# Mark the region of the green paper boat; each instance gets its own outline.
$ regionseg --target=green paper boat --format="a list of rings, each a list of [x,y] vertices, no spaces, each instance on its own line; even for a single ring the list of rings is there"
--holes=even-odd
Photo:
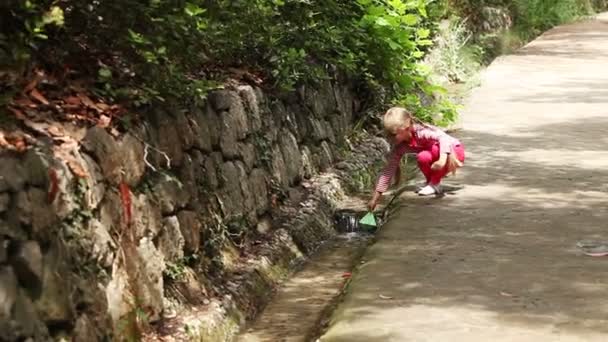
[[[372,212],[368,212],[359,222],[362,226],[363,225],[374,227],[377,227],[377,225],[375,217],[373,213]]]

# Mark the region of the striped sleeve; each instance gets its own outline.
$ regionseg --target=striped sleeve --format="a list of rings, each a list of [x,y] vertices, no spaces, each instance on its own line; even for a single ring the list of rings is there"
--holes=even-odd
[[[399,166],[402,157],[406,152],[408,148],[404,145],[400,145],[393,148],[391,152],[388,160],[386,165],[382,171],[377,181],[375,190],[380,193],[383,193],[387,191],[390,185],[391,180]]]

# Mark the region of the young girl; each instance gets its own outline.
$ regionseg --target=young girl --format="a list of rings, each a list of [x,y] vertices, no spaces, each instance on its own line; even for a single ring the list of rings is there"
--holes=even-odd
[[[441,190],[440,184],[443,177],[449,173],[455,173],[456,169],[462,166],[465,158],[464,148],[460,141],[434,126],[422,123],[417,120],[405,108],[395,107],[388,110],[383,118],[383,126],[392,144],[391,155],[377,182],[374,194],[368,205],[370,210],[374,210],[383,193],[388,189],[392,177],[397,173],[397,184],[399,180],[399,167],[402,156],[406,153],[416,153],[419,168],[426,178],[426,185],[417,191],[419,195],[424,196],[440,194]]]

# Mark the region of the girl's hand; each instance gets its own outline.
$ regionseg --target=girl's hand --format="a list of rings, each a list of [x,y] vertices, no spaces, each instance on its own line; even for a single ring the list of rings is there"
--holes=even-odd
[[[370,212],[375,210],[376,207],[378,203],[382,196],[382,193],[376,191],[373,196],[371,200],[368,203],[368,208]]]
[[[431,169],[436,171],[439,170],[443,169],[445,167],[447,160],[448,154],[444,153],[443,153],[438,160],[431,165]]]

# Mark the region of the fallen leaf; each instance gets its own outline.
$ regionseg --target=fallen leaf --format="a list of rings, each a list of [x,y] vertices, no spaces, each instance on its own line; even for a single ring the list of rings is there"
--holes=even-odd
[[[100,102],[96,104],[97,107],[101,109],[101,110],[105,112],[106,111],[110,110],[111,108],[112,107],[104,103]]]
[[[86,178],[89,176],[88,173],[78,160],[74,157],[73,152],[77,151],[79,146],[77,142],[69,137],[62,137],[55,140],[65,141],[63,144],[54,147],[53,150],[55,157],[61,160],[66,163],[74,175],[80,178]]]
[[[87,171],[83,168],[83,166],[74,159],[71,159],[67,161],[67,163],[70,169],[77,177],[82,178],[87,178],[89,175]]]
[[[73,105],[78,105],[78,106],[82,104],[82,103],[79,97],[74,96],[70,96],[63,99],[66,104]]]
[[[13,147],[12,149],[18,152],[23,152],[27,150],[27,143],[24,136],[21,134],[14,133],[7,136],[6,139],[9,144],[9,145]]]
[[[98,121],[97,126],[98,126],[102,128],[106,128],[110,126],[111,121],[111,117],[105,115],[101,115]]]
[[[53,139],[56,142],[61,142],[61,145],[75,143],[74,139],[68,136],[54,136]]]
[[[64,136],[65,134],[65,133],[61,127],[53,125],[49,125],[47,132],[56,137]]]
[[[22,135],[22,136],[28,144],[32,145],[36,145],[38,141],[38,140],[29,134],[19,129],[17,132],[18,132],[18,134]]]
[[[12,107],[8,107],[9,110],[14,113],[17,119],[21,120],[25,120],[26,118],[25,114],[20,110]]]
[[[27,98],[20,98],[12,101],[14,105],[17,105],[21,107],[26,107],[35,108],[38,106],[34,102]]]
[[[77,95],[78,97],[82,102],[84,104],[88,107],[93,109],[97,111],[98,112],[102,112],[102,110],[96,106],[94,102],[86,95],[81,93],[78,93]]]
[[[380,299],[387,300],[393,299],[394,298],[390,296],[386,296],[381,294],[379,296]]]
[[[28,84],[27,84],[23,91],[25,92],[23,93],[27,93],[34,89],[37,86],[41,79],[39,76],[37,76]]]
[[[50,137],[52,137],[50,133],[48,132],[50,125],[46,123],[42,123],[34,122],[26,118],[27,119],[22,119],[23,124],[28,127],[40,134]]]
[[[56,170],[52,168],[48,170],[48,172],[50,183],[48,193],[48,201],[49,203],[53,203],[56,197],[59,190],[59,181]]]
[[[36,100],[45,105],[49,105],[50,103],[38,90],[34,88],[30,93],[30,95],[36,99]]]

